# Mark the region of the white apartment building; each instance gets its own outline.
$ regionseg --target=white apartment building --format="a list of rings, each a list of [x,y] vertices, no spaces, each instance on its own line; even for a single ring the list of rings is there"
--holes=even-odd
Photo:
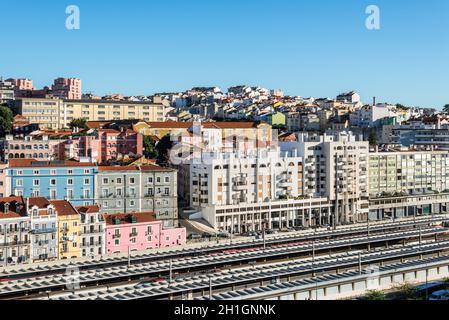
[[[369,171],[370,215],[371,219],[381,219],[386,217],[397,218],[408,216],[448,213],[449,204],[449,151],[413,150],[393,150],[370,153],[369,162]]]
[[[307,197],[323,197],[332,202],[335,215],[335,224],[355,222],[366,219],[368,212],[368,164],[369,142],[358,140],[351,132],[341,132],[334,134],[317,135],[299,134],[297,142],[280,142],[281,150],[293,152],[303,159],[304,184],[302,193]]]
[[[286,154],[276,150],[267,149],[258,149],[257,156],[247,156],[240,158],[234,154],[219,153],[210,158],[203,157],[200,164],[197,158],[190,165],[189,177],[190,181],[190,206],[200,212],[192,217],[201,217],[208,221],[214,228],[232,233],[243,233],[249,231],[275,228],[279,229],[297,226],[308,226],[328,223],[330,219],[330,206],[327,200],[323,198],[307,199],[303,198],[303,159],[292,153]]]
[[[94,256],[100,256],[105,254],[105,235],[106,223],[102,213],[100,213],[100,208],[96,205],[91,206],[82,206],[76,208],[80,215],[80,219],[81,223],[80,228],[80,232],[81,244],[80,242],[81,252],[83,257]]]

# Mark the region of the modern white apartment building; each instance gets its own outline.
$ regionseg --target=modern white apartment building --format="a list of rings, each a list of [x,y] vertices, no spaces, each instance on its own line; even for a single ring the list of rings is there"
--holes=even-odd
[[[201,213],[193,216],[200,216],[209,222],[215,229],[235,233],[242,233],[253,230],[261,230],[265,228],[285,228],[297,226],[308,226],[329,223],[330,219],[330,205],[325,198],[305,199],[303,195],[303,159],[292,153],[282,153],[278,150],[266,149],[259,149],[256,156],[248,156],[240,158],[234,154],[224,153],[219,153],[210,158],[194,159],[190,165],[189,177],[190,181],[190,206]]]
[[[397,218],[405,216],[409,216],[444,213],[448,213],[449,203],[449,152],[445,151],[419,150],[404,149],[369,153],[369,173],[370,215],[371,219],[381,219],[387,217]]]
[[[99,100],[64,100],[56,98],[23,98],[15,100],[15,108],[17,112],[27,118],[30,122],[39,124],[42,129],[48,128],[53,129],[58,129],[67,128],[70,123],[73,119],[83,118],[89,121],[124,120],[129,119],[140,119],[146,121],[165,121],[167,111],[165,106],[161,103],[145,102],[123,101]]]
[[[338,132],[319,135],[298,134],[298,142],[281,142],[280,146],[283,151],[293,152],[303,159],[303,169],[304,175],[303,194],[307,197],[324,197],[333,203],[336,224],[354,222],[366,219],[368,212],[368,166],[369,142],[360,140],[350,132]]]

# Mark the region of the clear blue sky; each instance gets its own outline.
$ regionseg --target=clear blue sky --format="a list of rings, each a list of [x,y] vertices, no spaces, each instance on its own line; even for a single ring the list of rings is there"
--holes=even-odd
[[[184,90],[193,86],[219,86],[225,89],[230,85],[245,84],[284,89],[286,93],[305,96],[332,97],[342,91],[354,89],[360,92],[365,102],[369,102],[375,94],[379,101],[397,102],[412,105],[441,107],[449,101],[449,0],[166,0],[40,0],[22,0],[18,1],[1,1],[0,12],[2,47],[0,51],[0,75],[7,77],[28,77],[34,80],[37,87],[49,84],[57,75],[83,78],[83,90],[101,94],[120,92],[128,95],[149,94],[156,92]],[[77,4],[81,11],[81,30],[68,32],[65,27],[65,7],[71,4]],[[365,28],[365,8],[370,4],[379,5],[381,12],[381,31],[370,31]]]

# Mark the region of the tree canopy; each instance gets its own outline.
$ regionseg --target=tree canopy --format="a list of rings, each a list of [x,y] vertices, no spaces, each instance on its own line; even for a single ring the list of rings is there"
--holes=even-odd
[[[449,113],[449,104],[447,104],[443,107],[443,111],[447,113]]]
[[[70,129],[76,128],[83,129],[87,129],[87,122],[86,120],[82,118],[77,118],[79,119],[73,119],[69,124]]]
[[[4,137],[5,135],[10,133],[12,132],[13,118],[14,118],[13,113],[9,107],[3,105],[1,106],[0,107],[0,137]]]

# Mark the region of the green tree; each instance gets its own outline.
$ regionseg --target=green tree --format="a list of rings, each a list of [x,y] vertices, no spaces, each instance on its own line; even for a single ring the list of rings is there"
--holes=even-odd
[[[398,299],[403,300],[415,300],[419,298],[418,291],[415,287],[410,284],[406,283],[399,287],[397,295]]]
[[[370,131],[369,140],[368,138],[370,146],[376,146],[377,144],[377,135],[375,131],[376,130],[372,130]]]
[[[449,113],[449,104],[447,104],[443,107],[443,111],[447,113]]]
[[[1,106],[0,107],[0,137],[4,137],[7,134],[11,133],[12,129],[13,119],[13,113],[9,107],[3,105]]]
[[[144,154],[146,158],[151,159],[157,159],[159,155],[157,150],[156,147],[157,142],[152,139],[152,138],[148,136],[144,136],[143,139]]]
[[[158,154],[157,160],[158,159],[157,163],[163,165],[167,165],[169,161],[169,152],[173,146],[173,142],[171,140],[171,136],[168,134],[162,138],[156,145],[156,150]]]
[[[86,120],[82,118],[77,118],[79,119],[73,119],[69,124],[70,129],[76,128],[83,129],[87,129],[87,122]]]
[[[371,290],[370,292],[369,290],[365,297],[368,300],[386,300],[386,296],[383,292],[375,290]]]

